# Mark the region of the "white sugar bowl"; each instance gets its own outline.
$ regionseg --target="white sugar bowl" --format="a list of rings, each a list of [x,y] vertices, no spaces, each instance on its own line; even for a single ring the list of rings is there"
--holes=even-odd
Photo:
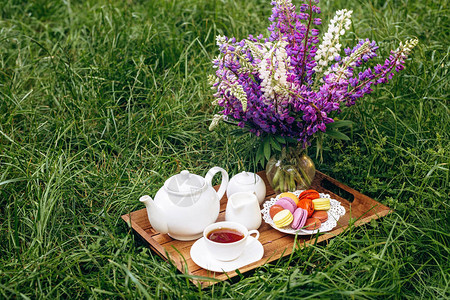
[[[228,184],[227,191],[226,191],[228,199],[234,194],[240,192],[253,192],[256,196],[260,205],[262,204],[265,198],[266,194],[266,186],[264,182],[260,176],[254,173],[244,171],[232,177]]]

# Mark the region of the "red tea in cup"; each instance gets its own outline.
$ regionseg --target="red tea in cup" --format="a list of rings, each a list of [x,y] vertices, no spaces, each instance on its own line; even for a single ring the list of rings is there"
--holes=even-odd
[[[209,224],[203,231],[203,241],[211,258],[221,261],[231,261],[239,257],[243,253],[247,246],[253,239],[247,239],[253,234],[255,234],[254,240],[259,238],[259,232],[256,230],[249,230],[243,225],[237,222],[225,221]]]
[[[237,230],[228,228],[219,228],[214,230],[213,230],[207,234],[207,238],[212,241],[214,242],[221,243],[231,243],[236,242],[243,239],[244,238],[244,234],[243,234]]]

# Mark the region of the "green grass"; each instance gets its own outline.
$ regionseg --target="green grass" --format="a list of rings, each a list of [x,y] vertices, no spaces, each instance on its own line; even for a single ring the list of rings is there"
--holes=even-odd
[[[356,122],[349,133],[352,142],[325,141],[324,162],[316,161],[318,169],[395,209],[394,213],[367,226],[353,228],[324,244],[297,251],[290,259],[262,267],[235,283],[224,282],[204,291],[190,285],[187,278],[165,263],[138,240],[120,218],[122,214],[143,208],[137,199],[144,194],[154,195],[165,179],[184,168],[203,175],[214,165],[225,167],[232,175],[241,170],[253,170],[254,139],[246,135],[238,139],[230,135],[232,129],[223,125],[214,132],[207,131],[214,109],[210,104],[213,96],[205,80],[212,71],[210,60],[216,55],[215,36],[221,34],[242,38],[265,30],[271,9],[266,1],[224,1],[202,0],[156,1],[59,1],[48,0],[24,1],[2,0],[0,4],[0,298],[144,298],[319,298],[450,298],[449,234],[450,230],[449,183],[450,144],[449,77],[449,10],[447,1],[378,1],[322,1],[321,6],[325,20],[338,8],[354,9],[353,30],[347,37],[349,43],[367,37],[377,40],[384,56],[402,40],[417,36],[420,42],[408,61],[406,70],[388,85],[378,89],[355,106],[344,111],[342,117]]]

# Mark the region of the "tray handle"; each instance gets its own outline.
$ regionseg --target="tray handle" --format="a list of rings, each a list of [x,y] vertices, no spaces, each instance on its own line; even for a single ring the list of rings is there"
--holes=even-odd
[[[335,194],[351,203],[354,201],[356,196],[350,191],[346,190],[347,189],[342,188],[326,178],[322,178],[320,185],[323,188]]]
[[[358,210],[361,212],[366,213],[373,210],[376,213],[382,212],[385,216],[385,212],[389,212],[390,208],[357,191],[338,181],[332,178],[327,175],[317,171],[316,176],[319,182],[318,183],[319,186],[324,189],[349,202],[352,206],[352,210]]]

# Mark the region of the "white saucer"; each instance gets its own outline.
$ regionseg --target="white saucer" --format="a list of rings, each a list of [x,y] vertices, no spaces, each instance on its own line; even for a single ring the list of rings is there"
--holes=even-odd
[[[293,229],[289,226],[281,228],[276,227],[270,215],[270,209],[276,202],[280,197],[281,193],[274,198],[272,198],[263,203],[263,208],[261,211],[263,215],[263,220],[270,225],[276,230],[285,233],[289,234],[308,235],[316,234],[318,232],[327,232],[333,230],[337,225],[338,220],[346,214],[346,209],[342,206],[340,202],[334,199],[333,200],[329,194],[319,193],[320,198],[326,198],[330,199],[330,208],[328,211],[328,219],[326,222],[322,223],[320,228],[315,230],[309,230],[301,229],[299,230]],[[303,190],[299,190],[292,192],[298,197]]]
[[[194,262],[199,266],[207,270],[215,272],[226,272],[233,271],[247,265],[257,261],[261,259],[264,254],[264,250],[262,244],[256,239],[251,236],[249,236],[250,243],[249,244],[244,251],[243,254],[236,259],[232,261],[220,261],[210,256],[209,252],[206,248],[206,243],[203,237],[195,242],[192,246],[190,252],[191,257]]]

